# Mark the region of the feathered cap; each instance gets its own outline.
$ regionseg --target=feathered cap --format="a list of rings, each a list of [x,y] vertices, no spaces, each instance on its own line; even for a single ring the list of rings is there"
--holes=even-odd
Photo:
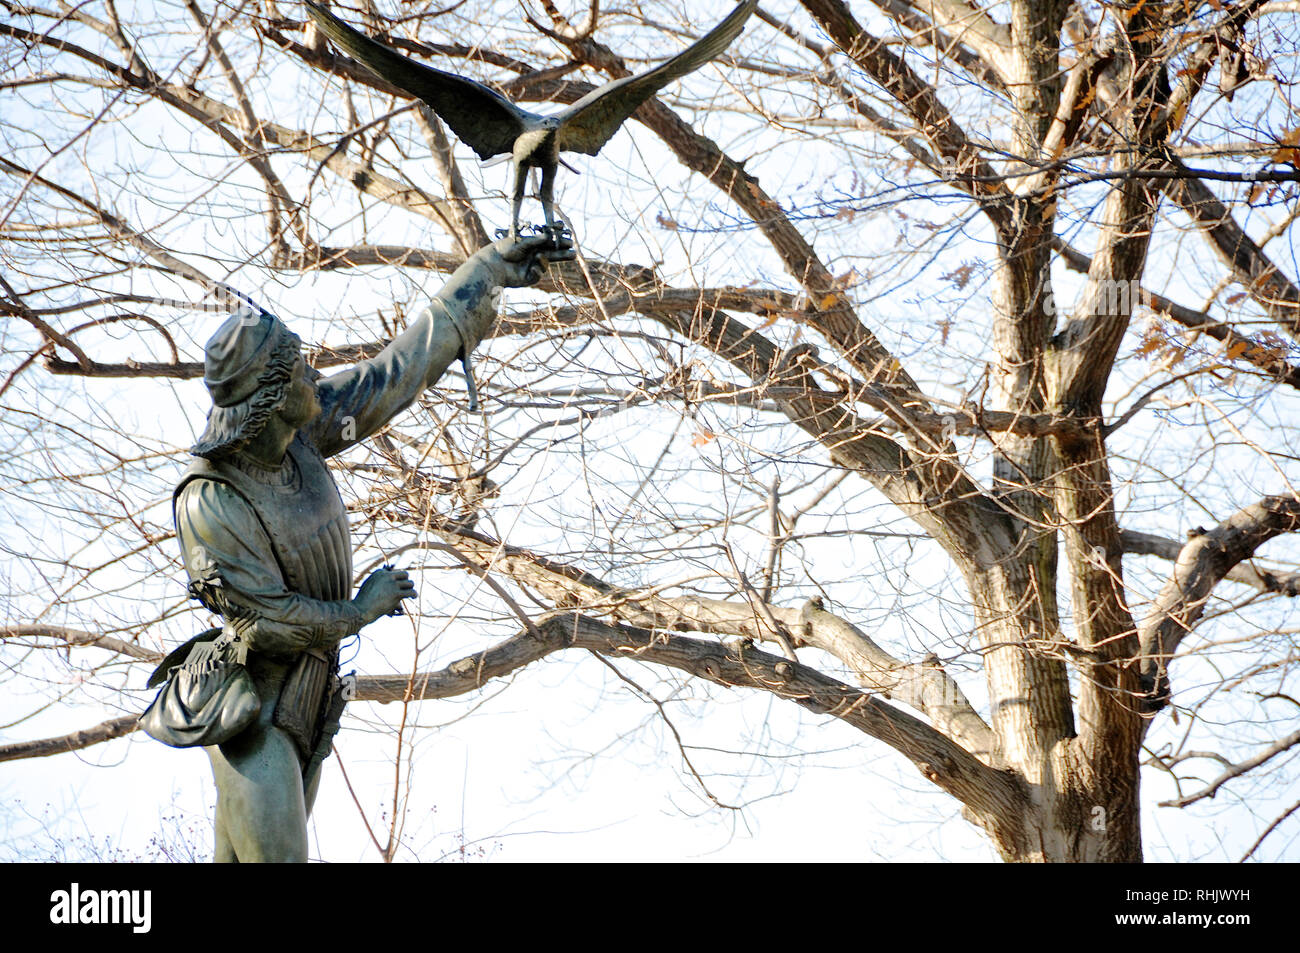
[[[300,353],[300,339],[277,318],[266,311],[245,307],[233,313],[206,344],[204,381],[214,401],[203,435],[190,451],[196,455],[214,460],[238,450],[259,434],[272,414],[283,406],[288,396],[288,385]]]

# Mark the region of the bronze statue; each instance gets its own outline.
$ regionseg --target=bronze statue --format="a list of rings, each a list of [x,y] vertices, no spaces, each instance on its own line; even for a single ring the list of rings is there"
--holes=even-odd
[[[504,239],[479,251],[457,270],[431,304],[377,356],[324,379],[304,362],[298,337],[269,312],[244,310],[228,319],[206,346],[204,379],[214,402],[204,434],[191,450],[195,456],[174,493],[174,517],[192,595],[224,621],[223,630],[211,630],[170,655],[156,677],[171,676],[152,711],[155,735],[171,744],[207,744],[218,791],[215,860],[219,862],[306,862],[307,819],[343,706],[336,646],[346,638],[416,595],[408,573],[385,567],[371,574],[352,597],[352,562],[346,510],[324,460],[373,434],[437,381],[454,358],[467,355],[492,326],[499,290],[535,283],[549,262],[573,257],[572,247],[535,235],[519,241]],[[201,704],[243,710],[251,705],[251,722],[233,734],[221,718],[186,706],[196,685]],[[238,673],[238,679],[201,686],[216,665]]]
[[[695,70],[723,52],[738,35],[757,4],[757,0],[744,0],[708,34],[668,61],[647,72],[613,81],[591,92],[556,116],[544,116],[526,111],[487,86],[464,77],[421,65],[347,25],[311,0],[306,0],[307,9],[323,31],[340,47],[382,79],[424,101],[484,160],[500,154],[511,154],[516,166],[510,237],[519,236],[519,217],[529,167],[541,169],[540,197],[548,230],[554,230],[553,185],[561,151],[572,151],[595,156],[637,108],[667,84]]]

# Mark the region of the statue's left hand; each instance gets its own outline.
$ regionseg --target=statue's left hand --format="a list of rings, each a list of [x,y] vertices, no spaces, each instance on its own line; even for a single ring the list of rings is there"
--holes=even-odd
[[[573,260],[577,256],[572,242],[566,239],[557,240],[549,235],[532,235],[516,239],[502,238],[490,246],[497,259],[498,272],[505,287],[525,287],[536,283],[541,277],[550,262]]]

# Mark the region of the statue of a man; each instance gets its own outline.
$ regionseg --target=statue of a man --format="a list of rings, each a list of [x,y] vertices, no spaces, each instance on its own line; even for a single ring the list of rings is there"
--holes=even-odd
[[[217,789],[215,861],[222,862],[306,862],[307,818],[343,707],[337,669],[337,644],[416,595],[406,572],[383,568],[371,574],[352,597],[352,562],[346,510],[324,460],[371,435],[435,383],[456,357],[466,357],[493,324],[500,289],[534,284],[549,261],[573,257],[572,248],[540,235],[517,241],[504,239],[472,255],[414,322],[375,357],[325,379],[303,361],[299,338],[272,315],[245,311],[228,319],[206,346],[205,381],[214,403],[204,434],[192,450],[195,458],[174,492],[174,515],[192,595],[225,621],[224,638],[244,662],[262,705],[252,724],[222,744],[208,747]]]

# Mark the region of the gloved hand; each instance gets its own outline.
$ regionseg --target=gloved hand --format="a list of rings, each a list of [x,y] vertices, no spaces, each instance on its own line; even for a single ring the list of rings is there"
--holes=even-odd
[[[383,616],[400,614],[402,600],[415,598],[416,594],[414,583],[407,572],[386,566],[374,571],[363,583],[353,601],[367,624]]]
[[[516,240],[506,236],[477,254],[491,256],[494,269],[503,287],[524,287],[537,283],[551,262],[574,260],[576,251],[570,238],[563,234],[558,238],[553,234],[527,235]]]

